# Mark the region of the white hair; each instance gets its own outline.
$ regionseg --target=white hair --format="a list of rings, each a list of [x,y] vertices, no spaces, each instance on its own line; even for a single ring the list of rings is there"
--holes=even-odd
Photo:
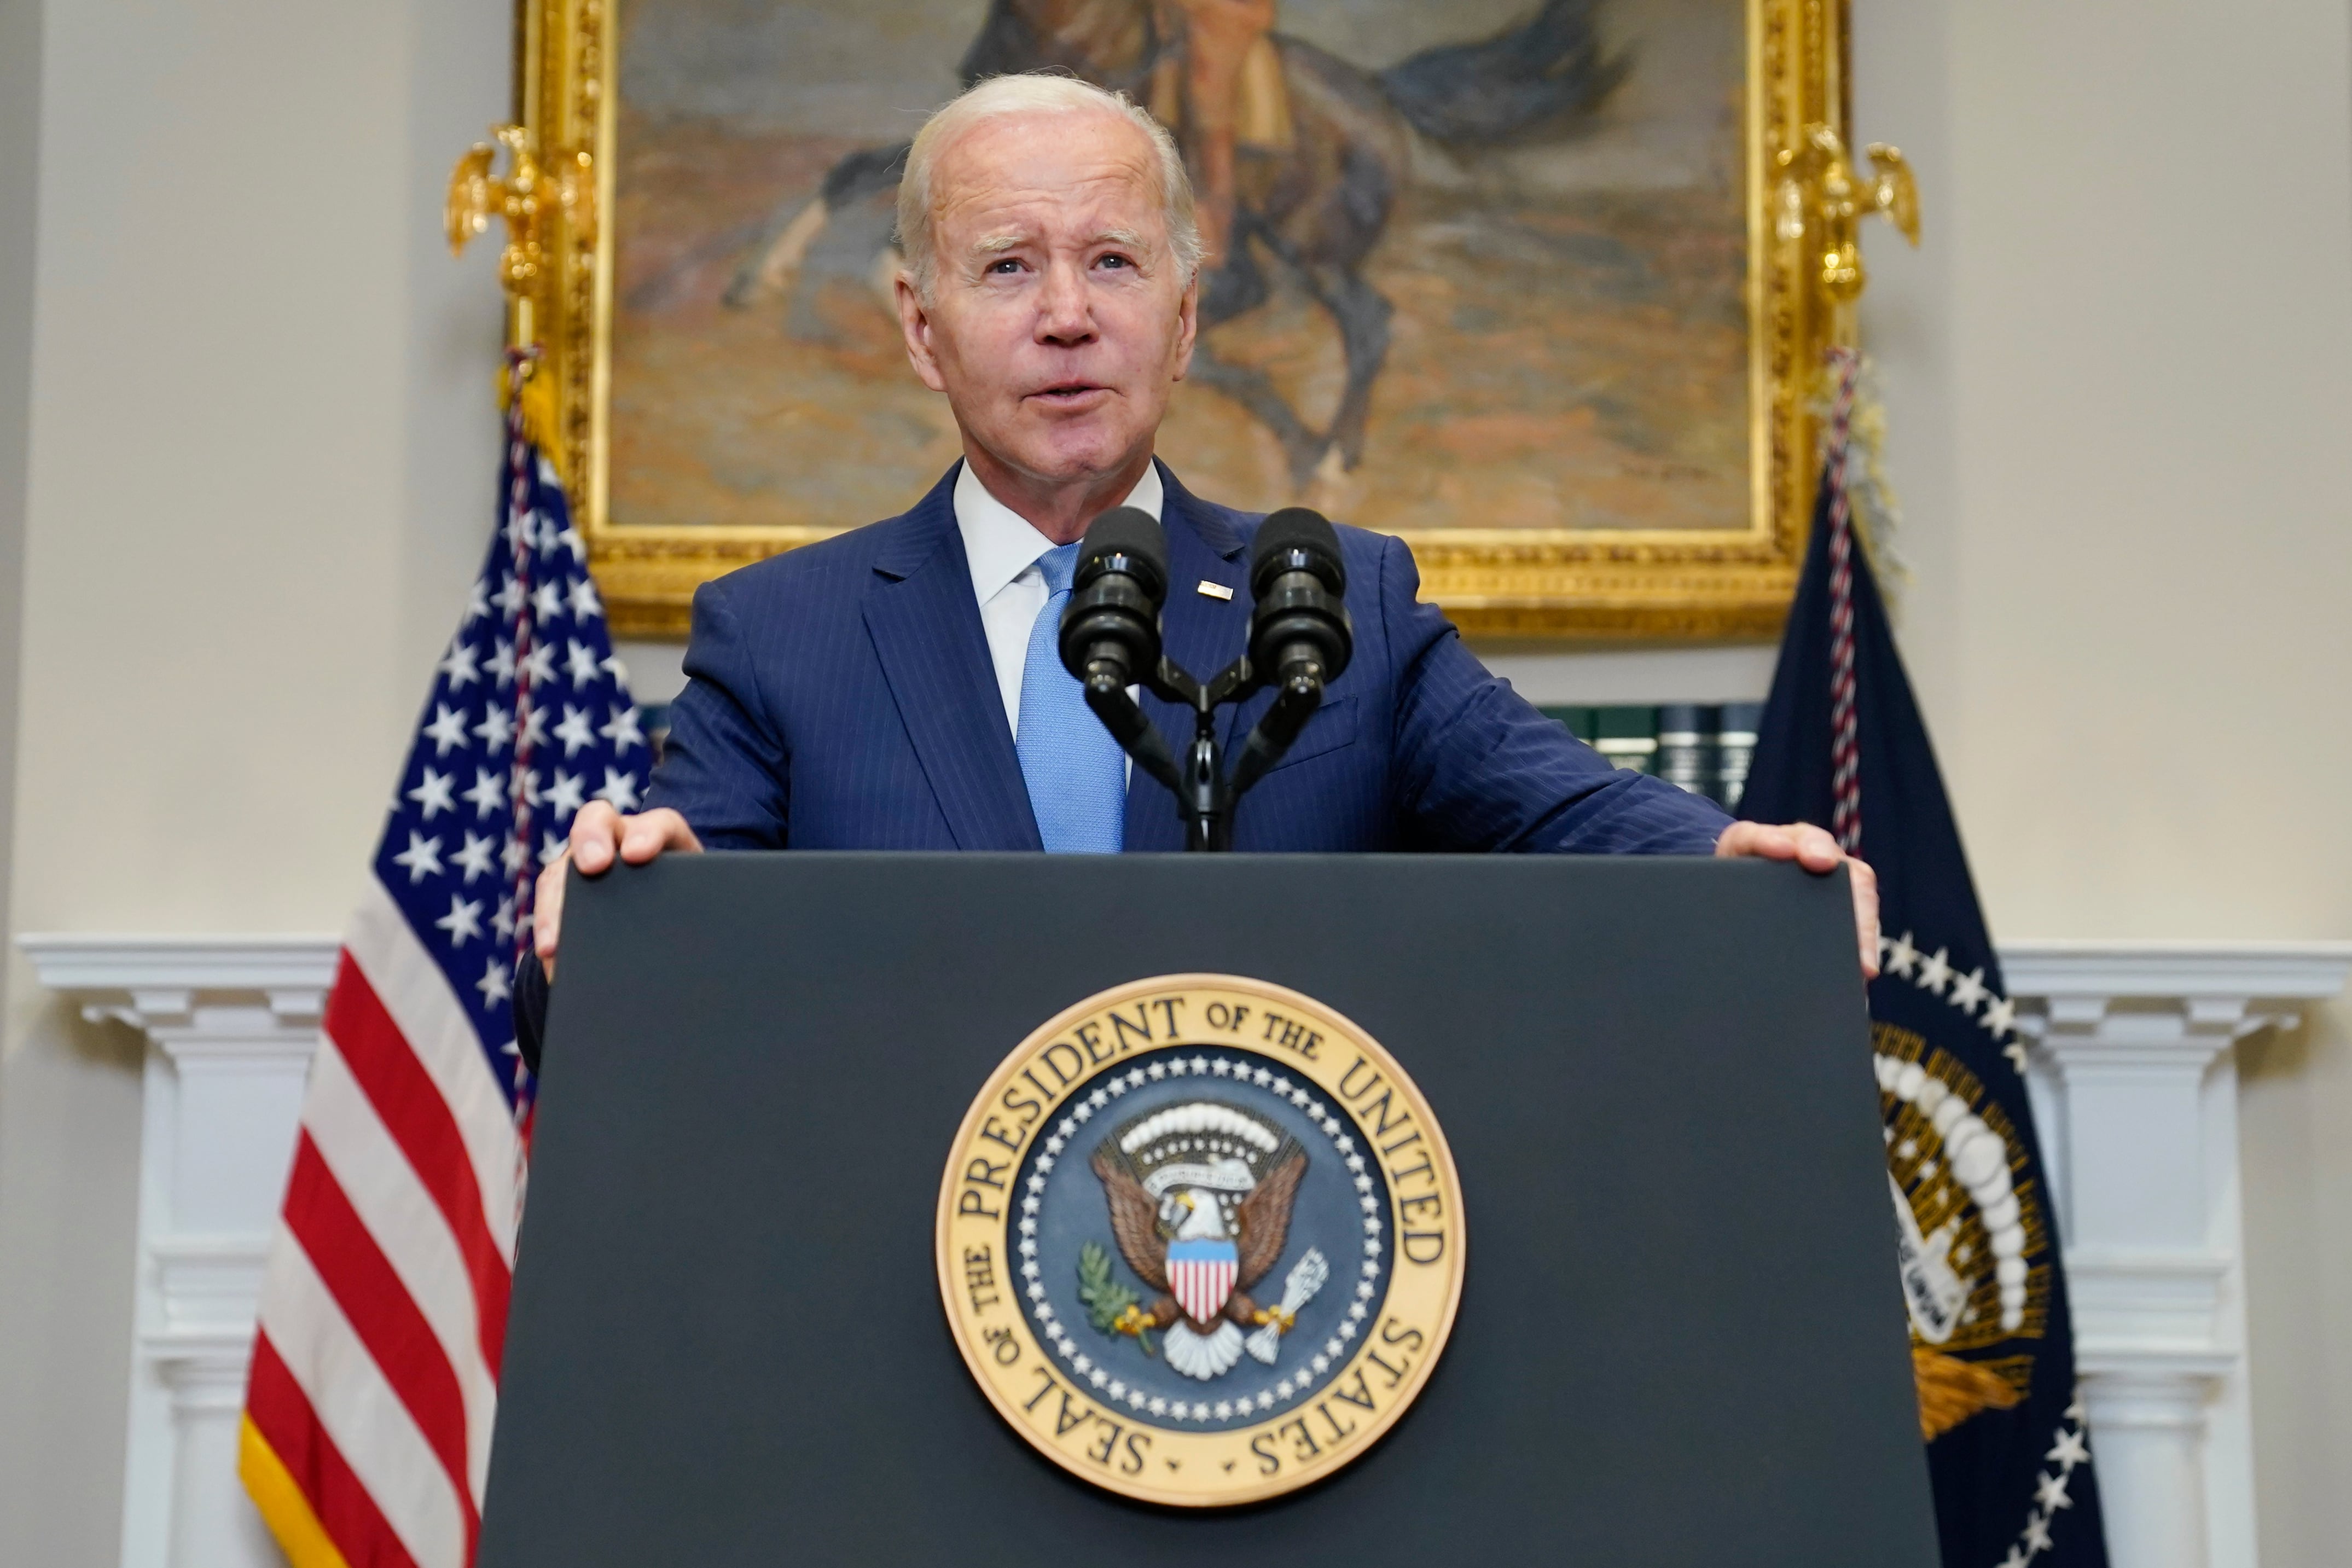
[[[933,176],[940,157],[965,133],[988,121],[1021,114],[1107,112],[1122,117],[1147,135],[1156,153],[1163,216],[1171,251],[1187,286],[1199,269],[1202,251],[1192,187],[1173,137],[1150,114],[1126,96],[1063,74],[1014,74],[986,79],[934,112],[914,137],[897,195],[897,236],[919,299],[930,301],[937,274],[937,256],[932,231]]]

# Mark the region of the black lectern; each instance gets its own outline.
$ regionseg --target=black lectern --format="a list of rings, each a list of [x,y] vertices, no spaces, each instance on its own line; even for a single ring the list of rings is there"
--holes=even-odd
[[[1507,1563],[1932,1565],[1936,1541],[1911,1381],[1867,1037],[1843,882],[1761,863],[1556,858],[804,855],[676,857],[570,890],[479,1557],[486,1568],[768,1564]],[[1377,1446],[1327,1480],[1263,1503],[1196,1510],[1124,1501],[1048,1464],[989,1405],[949,1336],[932,1247],[943,1164],[973,1095],[1018,1043],[1063,1008],[1120,983],[1185,971],[1253,977],[1315,996],[1372,1035],[1417,1083],[1448,1139],[1467,1206],[1467,1269],[1450,1341],[1423,1394]]]

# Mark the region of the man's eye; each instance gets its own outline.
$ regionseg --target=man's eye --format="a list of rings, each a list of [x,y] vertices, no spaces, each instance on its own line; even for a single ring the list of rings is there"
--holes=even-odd
[[[1096,264],[1099,267],[1120,268],[1132,268],[1134,264],[1131,259],[1118,253],[1109,253],[1100,257]]]
[[[1003,258],[991,264],[986,269],[987,273],[992,275],[1010,275],[1021,269],[1024,264],[1018,258]]]

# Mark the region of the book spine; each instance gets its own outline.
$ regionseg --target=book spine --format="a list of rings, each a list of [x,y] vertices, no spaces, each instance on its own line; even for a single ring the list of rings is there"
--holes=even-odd
[[[1645,706],[1603,707],[1596,710],[1596,735],[1591,743],[1595,750],[1620,770],[1646,773],[1656,773],[1658,759],[1658,709]]]
[[[1656,773],[1663,779],[1693,795],[1712,795],[1715,782],[1715,742],[1717,724],[1714,710],[1693,704],[1668,704],[1657,710]]]
[[[1728,809],[1737,809],[1743,792],[1756,745],[1764,705],[1757,702],[1726,703],[1720,711],[1716,765],[1716,798]]]

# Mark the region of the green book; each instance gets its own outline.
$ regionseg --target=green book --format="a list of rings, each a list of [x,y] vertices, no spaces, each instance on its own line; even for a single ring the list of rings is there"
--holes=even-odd
[[[1595,750],[1619,769],[1645,773],[1655,773],[1658,750],[1658,709],[1646,706],[1616,706],[1596,709],[1596,732],[1591,742]]]
[[[1715,754],[1717,747],[1717,710],[1696,704],[1665,704],[1658,710],[1656,775],[1693,795],[1712,795],[1715,781]]]

